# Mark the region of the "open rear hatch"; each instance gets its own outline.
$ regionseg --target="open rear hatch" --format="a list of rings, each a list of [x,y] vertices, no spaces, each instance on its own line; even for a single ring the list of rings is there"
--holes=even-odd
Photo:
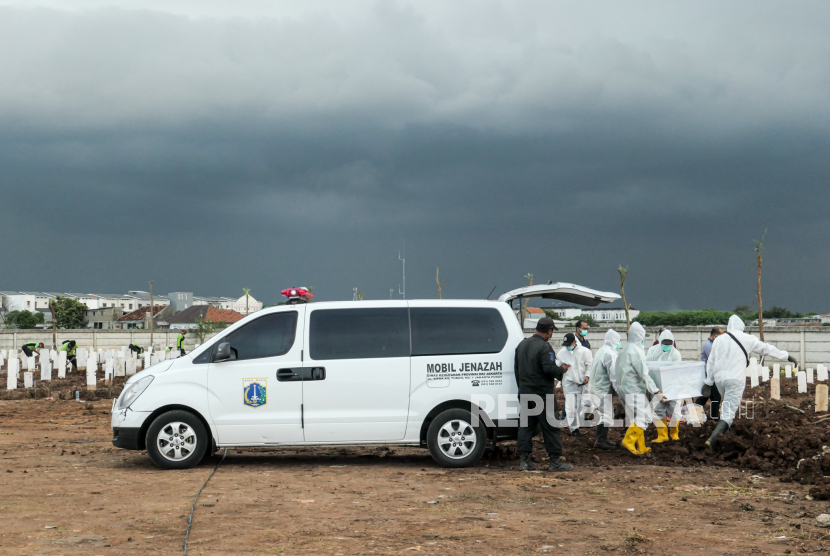
[[[533,297],[541,297],[547,299],[554,299],[575,304],[593,307],[603,303],[610,303],[620,299],[619,295],[609,292],[602,292],[574,284],[557,282],[552,284],[529,286],[509,291],[501,295],[497,300],[510,303],[514,300]]]

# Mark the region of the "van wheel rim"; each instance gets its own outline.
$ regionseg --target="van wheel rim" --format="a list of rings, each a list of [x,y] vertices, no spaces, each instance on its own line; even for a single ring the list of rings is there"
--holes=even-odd
[[[468,456],[475,448],[477,441],[477,436],[473,427],[465,421],[461,420],[452,420],[445,423],[440,429],[438,435],[438,445],[444,455],[451,459],[462,459]]]
[[[183,422],[171,422],[164,426],[160,431],[157,437],[157,446],[161,455],[168,460],[173,461],[181,461],[187,459],[195,450],[197,443],[196,433],[191,426]]]

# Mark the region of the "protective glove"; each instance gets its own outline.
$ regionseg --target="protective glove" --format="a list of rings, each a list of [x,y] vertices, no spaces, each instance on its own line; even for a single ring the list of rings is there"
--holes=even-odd
[[[701,393],[703,397],[710,397],[711,393],[711,386],[709,385],[705,385],[702,387],[702,391]]]
[[[661,403],[665,403],[669,401],[666,397],[662,392],[658,391],[654,395]]]
[[[792,363],[794,367],[798,367],[798,365],[797,361],[794,357],[790,355],[787,360]]]

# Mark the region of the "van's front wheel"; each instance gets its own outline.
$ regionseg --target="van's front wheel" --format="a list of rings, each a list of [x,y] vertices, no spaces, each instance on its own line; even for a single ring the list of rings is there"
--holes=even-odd
[[[466,467],[474,465],[482,456],[486,447],[486,428],[480,419],[477,427],[472,425],[472,416],[470,411],[461,409],[450,409],[441,413],[432,420],[427,432],[427,445],[434,460],[443,467]]]
[[[155,464],[163,469],[183,469],[193,467],[201,461],[208,447],[209,441],[207,433],[203,424],[196,416],[189,412],[181,410],[173,410],[158,416],[152,423],[148,429],[146,440],[148,454]]]

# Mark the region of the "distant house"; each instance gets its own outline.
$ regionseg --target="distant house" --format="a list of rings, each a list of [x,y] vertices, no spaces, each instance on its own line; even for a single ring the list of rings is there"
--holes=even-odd
[[[145,306],[124,315],[117,319],[113,326],[115,329],[143,329],[149,327],[149,322],[148,314],[150,311],[150,306]],[[154,306],[153,314],[156,315],[162,311],[165,308],[161,306]]]
[[[195,305],[166,319],[166,322],[170,329],[193,329],[197,328],[197,319],[218,323],[232,324],[244,318],[244,315],[232,310],[226,310],[218,309],[210,305]]]
[[[89,309],[84,312],[84,322],[88,328],[97,329],[111,329],[115,328],[115,324],[119,318],[123,316],[124,310],[119,307],[111,307],[103,308]]]

